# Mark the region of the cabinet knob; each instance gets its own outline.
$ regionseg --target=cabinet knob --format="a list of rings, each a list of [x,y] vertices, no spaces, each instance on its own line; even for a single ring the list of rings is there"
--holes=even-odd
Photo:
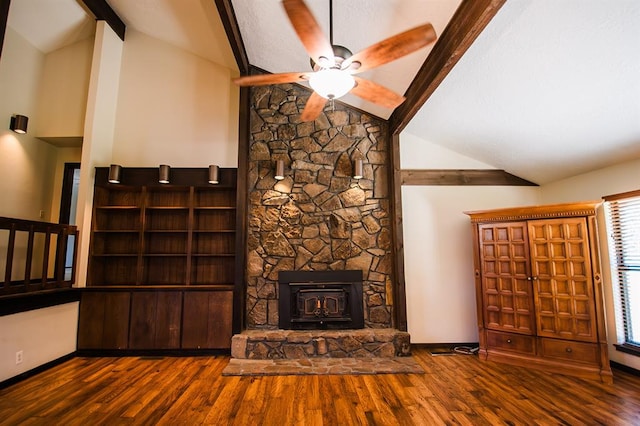
[[[507,339],[507,343],[511,344],[512,342],[512,340],[511,339]]]
[[[567,353],[571,353],[572,352],[572,348],[568,347],[567,346],[566,351]]]

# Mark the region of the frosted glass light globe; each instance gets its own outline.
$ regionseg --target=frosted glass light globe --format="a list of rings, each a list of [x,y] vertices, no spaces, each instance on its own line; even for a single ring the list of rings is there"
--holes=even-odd
[[[337,69],[323,69],[312,74],[309,80],[309,83],[313,90],[321,96],[328,99],[336,99],[342,97],[354,87],[355,81],[353,77],[350,73]]]

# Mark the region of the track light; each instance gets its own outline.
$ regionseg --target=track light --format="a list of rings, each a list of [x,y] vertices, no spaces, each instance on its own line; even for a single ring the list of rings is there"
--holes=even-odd
[[[283,180],[284,178],[284,161],[282,160],[277,160],[276,163],[276,169],[274,177],[277,180]]]
[[[159,183],[163,184],[167,184],[171,181],[169,179],[170,171],[170,166],[164,164],[159,166]]]
[[[355,160],[354,161],[354,169],[353,178],[356,179],[361,179],[363,176],[363,160],[361,159],[357,159]]]
[[[28,117],[21,115],[15,115],[11,117],[10,124],[10,129],[16,133],[23,134],[27,133]]]
[[[120,183],[122,167],[119,165],[115,164],[111,164],[109,169],[108,180],[109,183],[117,184]]]
[[[209,165],[209,178],[208,182],[211,184],[218,184],[219,182],[219,167],[216,165]]]

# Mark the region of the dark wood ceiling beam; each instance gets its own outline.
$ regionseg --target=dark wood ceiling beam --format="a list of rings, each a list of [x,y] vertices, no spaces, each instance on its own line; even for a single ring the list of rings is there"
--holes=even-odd
[[[0,57],[2,50],[3,42],[6,29],[7,22],[9,9],[10,5],[10,0],[0,0]]]
[[[421,185],[425,186],[434,185],[445,185],[464,186],[473,185],[496,186],[538,186],[537,184],[511,174],[503,170],[481,169],[435,169],[415,170],[405,169],[401,171],[401,185]]]
[[[250,69],[250,65],[246,51],[231,0],[215,0],[216,6],[226,32],[227,37],[235,57],[241,75],[247,75]]]
[[[91,12],[97,20],[105,20],[107,23],[123,42],[125,38],[126,25],[124,23],[116,13],[105,0],[81,0]]]
[[[391,133],[400,133],[433,93],[486,26],[496,14],[506,0],[463,0],[448,25],[441,35],[410,86],[405,93],[406,101],[395,110],[389,119]]]

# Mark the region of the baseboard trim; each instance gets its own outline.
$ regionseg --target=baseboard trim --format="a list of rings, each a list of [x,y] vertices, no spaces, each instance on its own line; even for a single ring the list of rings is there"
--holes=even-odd
[[[80,349],[76,351],[76,356],[87,357],[145,357],[152,358],[168,356],[172,357],[199,356],[230,356],[230,349],[156,349],[150,350],[128,349]]]
[[[0,382],[0,390],[27,379],[35,375],[45,371],[51,368],[69,360],[74,358],[76,355],[76,351],[56,359],[48,362],[39,366],[15,376]]]
[[[479,342],[462,342],[458,343],[411,343],[412,348],[421,349],[440,349],[447,348],[452,350],[456,347],[467,347],[474,348],[479,346]]]
[[[640,377],[640,370],[634,368],[614,361],[610,361],[610,365],[611,367],[622,371]]]

